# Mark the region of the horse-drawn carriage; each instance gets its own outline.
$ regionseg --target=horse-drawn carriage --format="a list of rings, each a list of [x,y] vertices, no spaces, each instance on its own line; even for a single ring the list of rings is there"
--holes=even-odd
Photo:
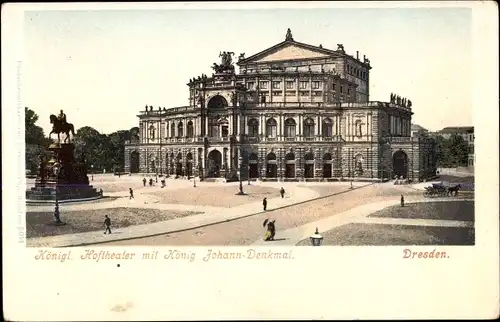
[[[446,185],[442,182],[440,183],[434,183],[430,186],[429,187],[425,187],[424,196],[427,197],[437,197],[454,196],[452,195],[457,196],[458,192],[460,188],[460,184],[452,186]]]

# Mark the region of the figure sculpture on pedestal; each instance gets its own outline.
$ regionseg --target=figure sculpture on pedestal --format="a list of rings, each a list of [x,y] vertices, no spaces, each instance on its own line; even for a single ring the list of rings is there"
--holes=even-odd
[[[63,111],[62,109],[57,117],[54,113],[50,115],[50,121],[53,126],[52,130],[49,134],[49,138],[50,138],[52,133],[56,133],[58,136],[58,143],[61,143],[60,138],[60,133],[64,133],[66,136],[64,140],[65,144],[68,140],[68,144],[71,140],[70,139],[70,134],[69,136],[70,132],[74,138],[74,134],[75,136],[74,128],[73,124],[67,122],[66,120],[66,116]]]
[[[412,105],[412,104],[411,100],[408,100],[408,107],[411,107]]]
[[[288,28],[287,31],[285,39],[287,41],[293,41],[293,38],[292,33],[290,28]]]

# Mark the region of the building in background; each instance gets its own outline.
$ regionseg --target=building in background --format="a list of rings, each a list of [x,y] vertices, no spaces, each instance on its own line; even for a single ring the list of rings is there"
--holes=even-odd
[[[417,124],[411,124],[411,137],[415,137],[419,135],[428,135],[429,133],[429,131],[423,127]]]
[[[185,176],[195,176],[294,181],[299,180],[356,180],[379,181],[399,176],[417,181],[436,176],[435,141],[429,137],[411,136],[412,101],[391,93],[389,102],[369,101],[369,86],[370,60],[364,55],[348,55],[341,44],[334,50],[295,41],[289,29],[284,41],[247,58],[241,53],[238,58],[239,73],[235,71],[232,52],[220,52],[221,63],[212,65],[214,72],[210,78],[203,74],[189,80],[189,106],[166,108],[147,106],[139,113],[140,141],[125,144],[125,171]]]

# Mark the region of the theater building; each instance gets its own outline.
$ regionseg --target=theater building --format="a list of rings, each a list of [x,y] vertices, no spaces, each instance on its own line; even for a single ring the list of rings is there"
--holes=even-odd
[[[138,115],[140,131],[139,140],[125,145],[125,171],[176,176],[199,176],[205,178],[250,179],[296,181],[366,180],[380,181],[399,176],[417,181],[435,176],[436,164],[433,139],[426,137],[411,137],[412,101],[391,94],[388,102],[370,101],[369,76],[372,66],[367,56],[348,55],[341,44],[334,50],[295,41],[289,29],[284,41],[249,57],[240,54],[236,63],[239,68],[237,73],[231,52],[220,52],[221,63],[212,65],[214,72],[210,78],[203,74],[188,81],[189,106],[167,108],[146,106]]]

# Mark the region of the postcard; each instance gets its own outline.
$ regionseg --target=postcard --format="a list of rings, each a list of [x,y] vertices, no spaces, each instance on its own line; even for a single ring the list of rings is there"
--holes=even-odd
[[[4,299],[6,320],[110,320],[429,319],[496,318],[499,313],[498,124],[498,21],[493,2],[251,2],[6,4],[2,8],[2,103]]]

